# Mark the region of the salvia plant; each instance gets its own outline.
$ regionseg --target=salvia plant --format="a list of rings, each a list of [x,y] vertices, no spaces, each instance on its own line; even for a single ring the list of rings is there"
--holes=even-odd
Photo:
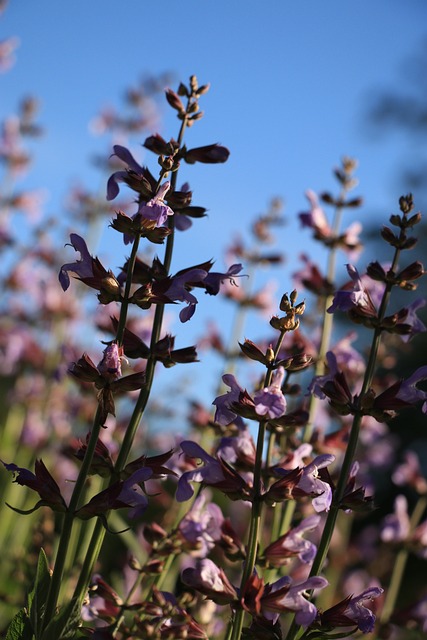
[[[364,204],[354,193],[357,162],[346,157],[335,171],[336,194],[307,192],[308,210],[299,214],[301,225],[323,247],[325,270],[301,253],[301,267],[274,299],[267,283],[254,288],[257,271],[279,266],[285,256],[269,247],[283,218],[278,199],[252,224],[252,243],[237,238],[226,250],[228,267],[217,272],[211,259],[174,271],[173,253],[180,234],[206,215],[206,207],[193,203],[192,189],[178,180],[181,165],[225,163],[230,151],[220,144],[191,147],[189,129],[203,119],[200,104],[210,88],[193,77],[165,95],[178,120],[176,139],[149,134],[142,145],[153,154],[152,168],[140,165],[126,146],[115,144],[106,166],[111,170],[106,185],[106,201],[79,190],[70,201],[86,226],[86,235],[72,229],[61,252],[55,253],[42,225],[34,227],[30,252],[7,225],[7,213],[29,207],[32,195],[16,192],[16,175],[30,162],[24,140],[39,133],[36,102],[26,99],[15,117],[3,125],[1,148],[5,188],[0,195],[2,211],[1,244],[5,256],[12,247],[16,256],[3,280],[5,294],[0,332],[3,414],[1,456],[3,466],[0,532],[3,560],[1,606],[3,635],[7,640],[114,639],[330,639],[372,634],[379,638],[421,638],[427,630],[427,479],[422,459],[393,426],[400,423],[407,432],[427,411],[427,363],[400,374],[399,353],[410,363],[410,348],[426,329],[418,314],[426,301],[412,295],[425,271],[421,262],[407,257],[416,246],[421,214],[414,211],[412,195],[403,195],[380,236],[387,254],[384,263],[374,259],[363,271],[354,266],[363,245],[354,212]],[[185,435],[155,430],[156,412],[169,411],[179,399],[157,397],[152,384],[159,370],[194,363],[201,368],[207,348],[222,356],[223,374],[214,397],[191,402]],[[232,336],[211,324],[198,345],[182,346],[166,325],[167,313],[177,313],[180,323],[195,322],[201,293],[226,297],[236,308]],[[139,115],[102,114],[96,125],[139,134],[152,126],[157,87],[153,81],[128,93],[128,103]],[[107,217],[126,248],[107,263],[95,256],[90,243],[100,219]],[[243,337],[246,313],[258,313],[259,336]],[[345,262],[347,277],[342,283],[336,266]],[[85,291],[97,301],[97,312],[86,300]],[[71,341],[83,315],[85,328]],[[148,99],[152,112],[142,118]]]

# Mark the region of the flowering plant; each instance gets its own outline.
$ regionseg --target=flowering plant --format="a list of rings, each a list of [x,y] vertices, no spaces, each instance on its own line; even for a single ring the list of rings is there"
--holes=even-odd
[[[387,266],[373,260],[364,271],[353,264],[362,249],[361,226],[356,220],[342,231],[342,214],[362,206],[361,198],[348,195],[355,186],[356,161],[346,158],[335,172],[340,195],[306,193],[311,207],[299,217],[327,253],[327,274],[303,254],[304,267],[282,291],[280,300],[270,301],[267,287],[255,293],[250,288],[257,267],[281,265],[282,255],[264,251],[281,219],[277,203],[253,225],[254,248],[239,240],[228,250],[228,268],[214,272],[212,259],[172,271],[172,259],[179,234],[205,215],[206,208],[194,204],[189,184],[177,187],[181,165],[225,163],[230,151],[219,143],[187,148],[187,131],[204,116],[198,105],[210,88],[192,76],[187,84],[166,91],[166,99],[179,121],[177,139],[150,134],[143,147],[157,158],[157,174],[138,162],[126,146],[115,144],[108,165],[112,174],[106,181],[106,204],[130,192],[132,201],[109,211],[111,232],[119,235],[131,254],[108,261],[123,266],[116,271],[92,255],[90,234],[70,233],[70,244],[60,251],[58,283],[52,281],[53,261],[42,245],[32,252],[50,278],[44,285],[56,292],[48,300],[40,284],[34,309],[22,307],[18,324],[0,321],[3,387],[9,390],[8,419],[2,433],[1,459],[14,482],[5,479],[0,540],[12,550],[12,562],[5,563],[5,585],[15,583],[11,598],[2,601],[6,640],[52,640],[61,638],[144,639],[206,638],[286,640],[348,637],[358,631],[399,638],[405,629],[426,629],[425,585],[401,607],[398,600],[409,556],[427,559],[426,521],[427,479],[421,460],[387,426],[404,412],[427,413],[427,364],[400,375],[396,355],[427,330],[419,314],[426,303],[421,297],[407,303],[403,296],[414,291],[425,270],[421,261],[406,262],[406,251],[415,247],[421,215],[413,212],[413,196],[401,196],[399,210],[380,233],[389,253]],[[202,402],[193,401],[185,434],[156,432],[156,403],[162,399],[155,386],[160,362],[165,369],[198,362],[206,345],[223,358],[223,374],[216,394]],[[200,344],[175,348],[176,337],[168,331],[166,311],[178,305],[180,323],[192,322],[200,301],[199,291],[226,298],[236,307],[236,340],[210,326]],[[94,325],[76,340],[69,339],[79,314],[88,319],[80,298],[84,286],[97,292],[98,311]],[[263,339],[252,340],[243,336],[242,319],[250,310],[264,311],[273,305]],[[392,512],[385,514],[377,472],[379,459],[401,489]],[[23,255],[4,282],[10,295],[37,287],[36,275],[22,277]],[[170,386],[164,399],[169,425],[174,425],[179,399]],[[344,252],[349,281],[337,286],[336,260]],[[360,333],[336,331],[335,320],[355,324]],[[302,289],[317,295],[315,307],[302,298]],[[4,229],[0,246],[5,252],[13,240]],[[322,205],[332,206],[335,213],[331,222]],[[58,337],[52,348],[45,346],[51,333]],[[13,151],[4,163],[11,172]],[[388,309],[397,291],[396,311]],[[361,353],[352,344],[361,335]],[[25,562],[15,549],[26,548]],[[95,331],[103,331],[102,348]],[[149,254],[153,244],[161,256]]]

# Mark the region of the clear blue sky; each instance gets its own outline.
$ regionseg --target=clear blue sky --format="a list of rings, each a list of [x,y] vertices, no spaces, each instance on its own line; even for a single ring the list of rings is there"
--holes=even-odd
[[[40,119],[48,134],[38,145],[37,161],[24,186],[46,187],[51,193],[46,212],[59,216],[70,179],[97,187],[99,179],[87,160],[94,151],[105,151],[105,141],[92,137],[87,124],[105,104],[119,105],[121,93],[145,72],[153,74],[169,71],[185,81],[194,72],[202,83],[211,82],[211,90],[202,101],[206,116],[187,136],[189,147],[219,141],[232,151],[228,164],[183,168],[182,179],[188,178],[195,193],[195,203],[208,207],[210,216],[180,238],[184,251],[176,257],[175,268],[186,266],[186,252],[192,251],[194,262],[214,257],[222,269],[221,246],[235,229],[244,229],[255,214],[263,211],[271,196],[284,197],[289,225],[282,231],[281,242],[290,258],[280,276],[285,290],[290,288],[289,274],[295,269],[296,255],[310,247],[307,231],[297,235],[296,213],[306,207],[304,190],[335,189],[331,169],[345,153],[359,159],[360,192],[367,201],[361,216],[362,223],[370,220],[373,212],[382,211],[385,217],[395,208],[400,192],[391,179],[402,151],[401,141],[371,142],[363,125],[368,99],[374,90],[393,87],[402,93],[400,69],[406,57],[420,49],[427,32],[427,6],[424,0],[360,0],[351,3],[340,0],[266,0],[262,2],[234,0],[165,0],[161,3],[151,0],[76,0],[67,3],[56,0],[11,0],[0,21],[0,39],[14,34],[21,39],[14,68],[0,77],[0,118],[12,113],[22,94],[37,94],[42,104]],[[166,137],[177,135],[177,123],[168,115],[162,129]]]

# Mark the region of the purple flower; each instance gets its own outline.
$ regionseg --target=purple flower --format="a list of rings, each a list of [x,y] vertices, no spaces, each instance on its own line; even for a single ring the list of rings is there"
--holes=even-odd
[[[216,410],[214,418],[215,422],[223,426],[226,426],[231,423],[236,419],[237,415],[231,408],[232,403],[239,401],[240,395],[244,391],[237,382],[233,374],[226,374],[222,376],[223,383],[229,387],[230,387],[230,391],[216,398],[212,404],[216,405]]]
[[[422,410],[423,413],[427,413],[427,391],[418,389],[417,384],[427,379],[427,365],[419,368],[408,378],[400,383],[400,387],[395,396],[397,399],[409,404],[415,404],[421,400],[423,401]]]
[[[383,592],[383,588],[372,587],[367,589],[360,594],[351,598],[343,614],[359,627],[357,628],[364,633],[369,633],[373,631],[376,618],[372,611],[363,604],[368,600],[370,601],[380,596]]]
[[[221,538],[222,531],[221,526],[224,520],[222,512],[219,506],[211,502],[207,504],[205,495],[200,495],[195,501],[191,509],[181,521],[178,527],[179,532],[190,545],[192,555],[198,557],[206,557],[209,552]]]
[[[216,452],[217,456],[231,464],[239,463],[252,469],[255,463],[256,449],[254,441],[248,430],[244,428],[240,430],[236,436],[222,437]]]
[[[44,505],[49,506],[53,511],[64,512],[67,510],[67,506],[62,496],[58,485],[47,469],[42,460],[35,460],[35,474],[27,469],[19,467],[13,463],[8,464],[2,461],[3,464],[7,470],[17,475],[13,481],[22,486],[26,486],[39,493],[40,499],[33,509],[31,509],[29,513]]]
[[[116,482],[104,490],[94,496],[88,503],[77,510],[76,516],[84,520],[94,517],[99,517],[104,519],[108,510],[129,507],[128,517],[134,519],[138,517],[144,512],[148,505],[148,499],[139,487],[140,484],[148,480],[153,474],[152,469],[145,467],[141,467],[125,480]]]
[[[329,372],[322,376],[315,376],[311,382],[308,388],[308,394],[312,394],[316,397],[320,399],[325,399],[326,395],[322,389],[327,382],[333,382],[334,378],[339,372],[337,363],[337,359],[335,355],[331,350],[326,353],[326,358],[328,371]]]
[[[130,170],[140,175],[143,174],[143,169],[136,161],[128,149],[120,145],[116,145],[112,148],[114,149],[114,155],[127,164]],[[109,179],[107,185],[107,200],[112,200],[119,194],[119,187],[118,182],[124,182],[128,176],[128,171],[122,171],[118,171],[112,174]]]
[[[263,555],[269,566],[278,567],[285,565],[289,560],[289,558],[297,556],[304,563],[311,563],[316,555],[317,548],[312,542],[303,538],[303,535],[307,532],[316,529],[319,524],[321,518],[317,515],[312,515],[303,520],[299,525],[291,529],[285,534],[279,538],[265,549]]]
[[[213,295],[218,295],[220,288],[220,284],[227,280],[233,285],[237,286],[234,280],[234,276],[235,276],[241,271],[243,267],[241,263],[237,263],[230,266],[226,273],[210,272],[207,276],[203,281],[202,286],[206,289],[206,293]]]
[[[418,493],[422,494],[427,493],[427,481],[424,477],[420,465],[419,456],[413,451],[409,450],[404,453],[404,462],[396,467],[391,478],[395,484],[401,486],[407,485],[415,489]]]
[[[298,483],[297,487],[310,495],[314,496],[312,502],[314,509],[318,512],[325,511],[329,511],[332,499],[332,490],[329,484],[320,479],[318,470],[327,466],[335,460],[335,456],[328,454],[324,454],[316,457],[310,464],[303,468],[303,474]]]
[[[156,195],[146,203],[141,204],[138,213],[144,218],[148,220],[156,222],[156,227],[160,227],[166,222],[168,217],[174,214],[174,212],[170,207],[166,205],[163,198],[170,188],[170,182],[166,181],[160,188]]]
[[[426,299],[417,299],[410,305],[406,309],[406,314],[402,320],[405,325],[409,325],[410,329],[410,333],[401,335],[401,339],[405,342],[407,342],[415,335],[426,331],[426,327],[422,321],[418,318],[417,313],[418,310],[426,305]]]
[[[387,515],[383,520],[381,532],[381,539],[385,542],[400,542],[405,540],[409,534],[410,530],[410,523],[407,508],[407,501],[404,495],[398,495],[395,500],[394,507],[394,513]]]
[[[274,372],[272,384],[256,392],[254,396],[255,412],[256,410],[257,415],[264,416],[271,419],[275,419],[284,415],[287,405],[286,400],[281,390],[281,386],[284,378],[285,372],[283,367],[280,367]]]
[[[335,294],[332,304],[327,310],[329,313],[333,313],[337,310],[346,311],[354,310],[364,316],[375,317],[377,313],[368,291],[364,286],[357,270],[353,265],[349,264],[345,266],[353,284],[351,289],[342,289]]]
[[[86,243],[83,238],[73,232],[70,236],[71,245],[80,253],[80,259],[73,263],[69,263],[62,266],[59,273],[59,280],[64,291],[68,289],[70,285],[70,280],[68,272],[71,272],[72,274],[81,278],[89,278],[93,276],[93,259],[88,250]]]
[[[212,560],[206,558],[198,562],[196,568],[188,568],[183,571],[181,576],[182,580],[186,585],[196,589],[218,604],[229,604],[237,600],[237,592],[226,576],[223,570],[216,565]]]
[[[187,322],[193,315],[198,301],[196,297],[188,291],[188,287],[200,282],[206,278],[208,272],[203,269],[195,268],[179,273],[171,278],[171,283],[169,287],[164,293],[171,301],[179,301],[184,302],[188,305],[186,308],[182,309],[179,315],[181,322]]]
[[[198,467],[191,471],[184,472],[178,481],[178,485],[176,493],[176,498],[178,502],[182,502],[191,498],[195,491],[189,483],[194,482],[213,484],[220,482],[225,479],[220,462],[205,451],[198,444],[191,441],[183,441],[180,446],[183,452],[190,457],[200,459],[205,465]]]
[[[316,237],[325,238],[332,236],[332,231],[327,221],[324,211],[319,204],[317,195],[311,190],[307,190],[305,194],[310,204],[310,211],[301,213],[299,215],[302,227],[308,227],[314,230]]]
[[[298,624],[304,627],[308,627],[313,622],[317,615],[317,609],[315,605],[304,597],[306,591],[317,589],[322,589],[328,586],[328,581],[324,577],[314,576],[309,578],[303,582],[298,584],[293,584],[290,577],[284,576],[271,585],[267,585],[261,599],[261,608],[265,617],[276,620],[279,614],[286,611],[292,611],[296,614],[295,619]],[[269,615],[273,612],[273,616]]]

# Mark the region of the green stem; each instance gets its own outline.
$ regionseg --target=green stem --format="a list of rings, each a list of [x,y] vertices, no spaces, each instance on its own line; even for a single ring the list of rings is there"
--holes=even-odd
[[[145,385],[141,390],[135,406],[118,455],[110,485],[119,476],[125,466],[133,444],[134,439],[149,398],[153,381],[156,362],[151,354],[147,360],[145,375]],[[98,520],[96,524],[76,587],[72,598],[77,601],[82,601],[89,584],[95,562],[99,555],[105,534],[103,524]],[[150,344],[150,353],[154,354],[154,348],[160,337],[164,311],[164,304],[158,304],[156,307]],[[174,216],[169,216],[168,223],[171,232],[166,241],[164,264],[165,272],[169,273],[172,259],[174,239]],[[128,267],[126,290],[129,295],[132,276],[136,256],[136,249],[132,254]],[[178,143],[180,148],[188,121],[184,118],[181,125],[178,137]],[[171,176],[171,190],[175,191],[177,179],[177,170]],[[125,322],[121,322],[123,313],[118,324],[123,334]]]
[[[263,455],[266,427],[268,420],[262,420],[259,424],[254,468],[253,487],[253,494],[251,516],[247,547],[247,555],[242,576],[240,591],[242,593],[247,582],[254,570],[258,549],[259,536],[262,506],[262,483]],[[244,617],[244,610],[240,608],[235,613],[234,618],[231,623],[232,629],[230,640],[240,640]],[[272,364],[268,367],[264,381],[264,388],[270,386],[274,367],[274,363],[280,350],[286,331],[282,330],[277,341],[274,351],[274,356]]]
[[[74,488],[67,511],[63,519],[63,524],[54,568],[47,598],[43,622],[45,628],[55,613],[56,608],[64,572],[69,544],[71,537],[76,510],[85,485],[102,425],[101,419],[101,412],[98,405],[88,445]]]
[[[382,298],[378,314],[377,326],[374,331],[369,357],[361,390],[358,401],[359,407],[355,413],[344,458],[337,485],[318,548],[309,576],[316,576],[321,571],[328,552],[340,507],[347,483],[357,446],[363,414],[360,404],[371,385],[375,370],[375,365],[382,334],[381,322],[384,318],[393,285],[387,282]],[[295,640],[300,630],[294,619],[287,636],[286,640]],[[390,271],[395,271],[400,254],[400,249],[396,248]]]

